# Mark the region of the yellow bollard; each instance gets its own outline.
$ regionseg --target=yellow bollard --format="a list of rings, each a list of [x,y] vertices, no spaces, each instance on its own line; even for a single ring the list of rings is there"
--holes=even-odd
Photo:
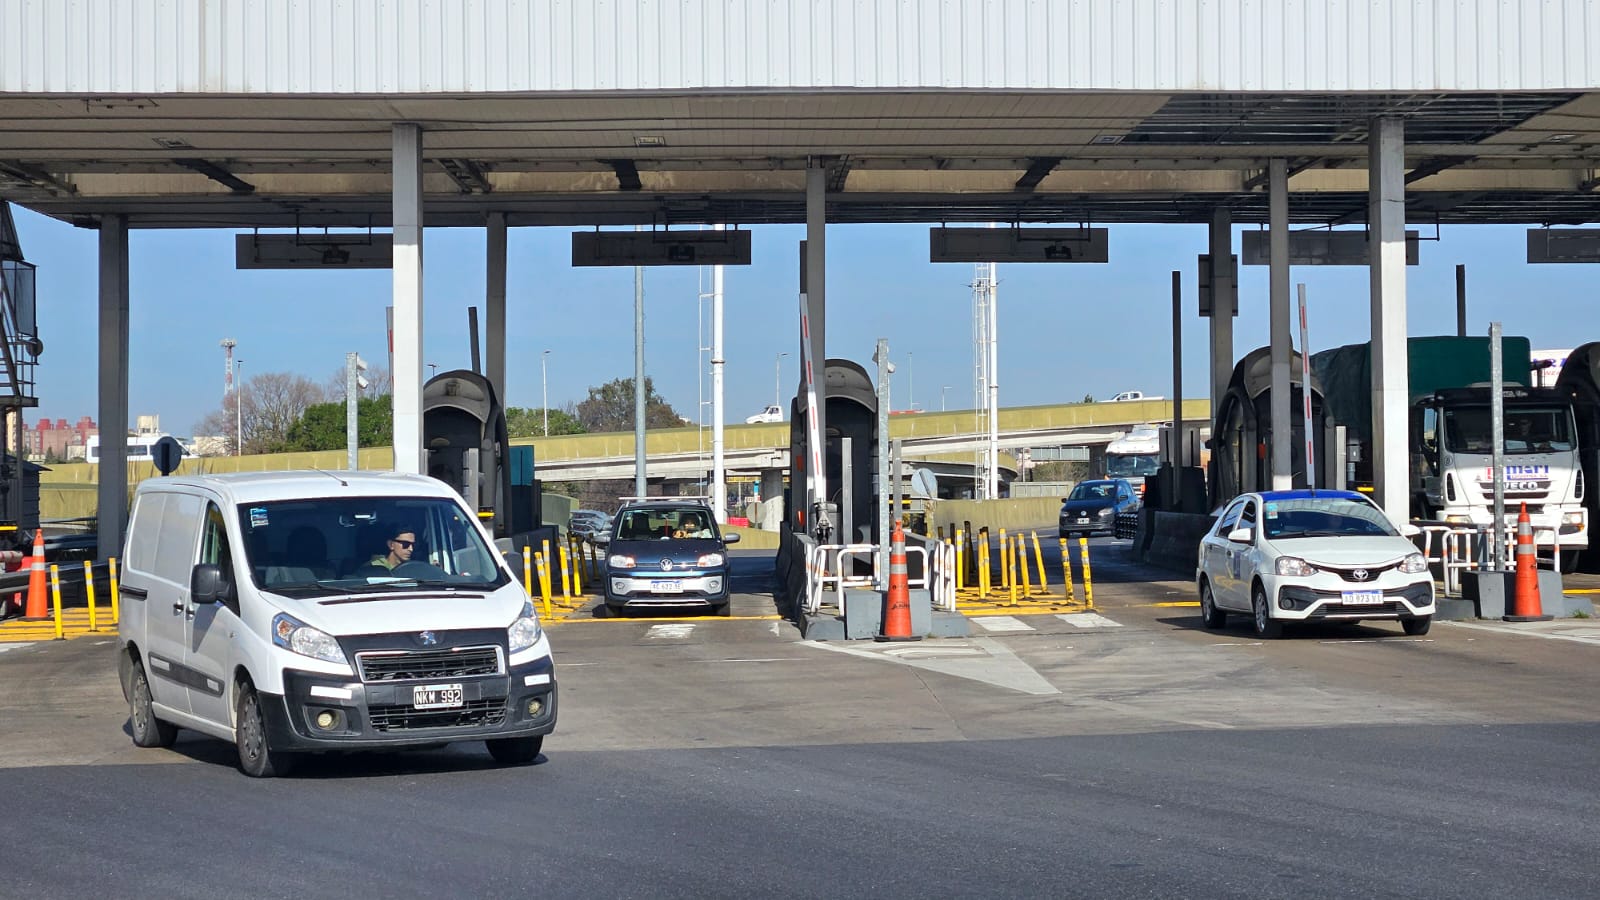
[[[552,614],[550,582],[547,561],[543,554],[536,551],[534,557],[543,608],[547,617]]]
[[[65,640],[62,612],[59,573],[57,564],[50,564],[49,571],[52,591],[55,634],[55,640]]]
[[[111,605],[111,612],[113,623],[120,623],[119,594],[119,585],[117,573],[117,561],[116,557],[109,557],[108,561],[109,573],[109,585]]]
[[[1033,594],[1031,574],[1026,551],[1025,537],[1020,533],[1015,536],[1017,548],[1016,556],[1019,556],[1022,594],[1025,599]]]
[[[1001,571],[1001,587],[1006,590],[1012,583],[1011,572],[1010,547],[1006,530],[1002,527],[998,532],[998,540],[999,560]]]
[[[570,603],[572,594],[571,585],[571,575],[569,568],[568,552],[566,547],[560,547],[560,560],[562,592],[564,603]]]
[[[978,583],[980,599],[988,599],[991,583],[991,569],[987,530],[979,532],[983,542],[977,546]]]
[[[83,564],[85,583],[86,600],[88,605],[89,631],[98,632],[98,621],[97,608],[94,589],[92,569],[93,565],[91,561],[85,560]]]
[[[1037,532],[1030,532],[1036,562],[1041,593],[1045,595],[1049,595],[1049,588],[1046,570],[1038,537]]]
[[[572,590],[575,597],[583,597],[582,578],[581,573],[583,569],[581,554],[582,553],[581,544],[575,546],[572,564]]]
[[[964,573],[963,569],[965,550],[965,536],[963,531],[956,529],[954,535],[956,553],[955,564],[955,582],[958,590],[965,587]]]
[[[524,545],[522,551],[524,584],[525,590],[531,599],[534,593],[533,588],[533,561],[530,546]]]
[[[1070,603],[1075,603],[1075,596],[1070,554],[1067,539],[1061,536],[1058,540],[1060,547],[1060,555],[1064,581],[1065,599]]]
[[[1081,555],[1081,565],[1083,573],[1085,604],[1090,609],[1094,608],[1092,593],[1092,580],[1088,547],[1088,539],[1080,536],[1079,540]]]

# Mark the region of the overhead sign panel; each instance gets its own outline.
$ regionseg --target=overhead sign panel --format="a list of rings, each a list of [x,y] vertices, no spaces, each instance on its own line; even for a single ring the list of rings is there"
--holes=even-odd
[[[946,228],[930,229],[930,262],[1005,263],[1107,263],[1109,259],[1108,228]]]
[[[313,234],[236,234],[236,267],[240,269],[367,269],[392,268],[393,260],[392,234],[383,233],[345,233],[320,233]]]
[[[1364,230],[1345,230],[1341,231],[1300,231],[1288,233],[1289,264],[1294,266],[1323,265],[1369,266],[1368,232]],[[1243,234],[1242,253],[1243,264],[1255,266],[1270,265],[1270,233],[1266,231],[1247,231]],[[1406,265],[1419,265],[1419,231],[1406,231]]]
[[[572,234],[572,265],[576,267],[619,266],[714,265],[751,265],[751,232],[743,230],[716,231],[599,231],[576,232]]]
[[[1541,229],[1528,229],[1527,236],[1527,263],[1600,263],[1600,229],[1565,228],[1561,229]]]

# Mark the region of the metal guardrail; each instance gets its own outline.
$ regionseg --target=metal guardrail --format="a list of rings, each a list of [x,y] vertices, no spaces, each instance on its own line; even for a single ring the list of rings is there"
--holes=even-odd
[[[1492,564],[1493,529],[1491,525],[1464,525],[1425,521],[1416,523],[1421,530],[1422,554],[1429,564],[1439,568],[1443,595],[1448,596],[1462,596],[1462,573],[1488,569]],[[1535,550],[1550,549],[1549,559],[1540,559],[1539,563],[1548,563],[1550,569],[1559,573],[1561,549],[1557,543],[1556,529],[1546,526],[1534,526]],[[1504,559],[1509,566],[1514,558],[1516,534],[1514,524],[1501,529],[1500,539],[1504,542]],[[1547,543],[1540,543],[1541,537],[1548,538]]]

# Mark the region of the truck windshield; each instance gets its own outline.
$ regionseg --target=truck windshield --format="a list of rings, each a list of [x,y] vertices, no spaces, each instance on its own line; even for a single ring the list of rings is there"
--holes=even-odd
[[[1109,454],[1105,457],[1106,475],[1111,478],[1146,477],[1156,474],[1159,468],[1159,454]]]
[[[1285,539],[1339,535],[1378,536],[1394,536],[1398,534],[1383,512],[1369,504],[1346,498],[1309,498],[1294,500],[1265,502],[1264,523],[1266,537],[1274,539]]]
[[[475,524],[461,506],[449,499],[433,497],[348,497],[244,503],[237,507],[245,557],[254,582],[263,589],[285,594],[341,593],[362,590],[404,591],[458,587],[473,590],[491,590],[509,581]]]
[[[1538,407],[1507,407],[1504,412],[1504,452],[1508,454],[1523,454],[1571,451],[1573,447],[1571,418],[1569,409],[1557,406]],[[1458,453],[1492,453],[1492,423],[1489,407],[1470,407],[1445,410],[1445,437],[1447,448]]]

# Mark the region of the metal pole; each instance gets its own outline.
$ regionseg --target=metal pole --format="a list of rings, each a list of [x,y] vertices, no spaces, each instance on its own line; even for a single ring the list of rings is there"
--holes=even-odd
[[[998,499],[998,391],[998,347],[997,332],[998,326],[997,299],[998,289],[997,265],[992,265],[990,282],[988,288],[987,320],[988,358],[988,430],[986,487],[987,499]]]
[[[813,449],[812,494],[808,499],[808,505],[828,502],[829,498],[825,466],[827,433],[826,378],[827,360],[826,331],[826,207],[828,170],[823,160],[808,160],[806,175],[805,301],[806,305],[806,332],[803,339],[809,342],[809,354],[804,363],[808,366],[807,379],[813,392],[811,407]],[[819,534],[832,528],[832,523],[814,520],[812,534]]]
[[[548,436],[548,396],[547,363],[548,357],[551,351],[545,348],[541,355],[541,377],[542,399],[542,436]]]
[[[1298,295],[1300,331],[1300,345],[1302,377],[1303,417],[1303,432],[1305,437],[1306,487],[1315,489],[1317,480],[1316,475],[1314,449],[1314,430],[1312,412],[1312,390],[1310,372],[1306,295],[1306,287],[1303,283],[1298,285]]]
[[[347,468],[353,471],[358,468],[358,426],[357,397],[358,391],[357,352],[347,352],[346,357],[346,382],[345,386],[346,402]]]
[[[397,472],[422,474],[426,472],[421,409],[424,305],[423,138],[419,124],[398,122],[392,128],[392,224],[393,258],[391,271],[394,318],[392,379],[394,468]]]
[[[727,524],[727,494],[725,465],[724,410],[724,266],[713,266],[712,301],[713,330],[712,351],[713,461],[711,508],[718,524]],[[714,225],[715,230],[722,231],[724,226]]]
[[[1496,320],[1490,324],[1489,333],[1491,373],[1491,426],[1493,493],[1492,556],[1494,571],[1505,571],[1505,532],[1503,393],[1502,324]]]
[[[878,479],[877,502],[877,537],[879,563],[876,567],[880,577],[876,587],[880,590],[887,590],[890,546],[888,538],[890,534],[889,479],[890,462],[889,431],[889,409],[891,401],[889,369],[889,347],[887,339],[879,338],[873,358],[877,365],[877,439],[876,443]]]
[[[505,212],[492,212],[487,215],[486,228],[486,265],[485,374],[503,408],[507,400],[506,363],[507,224]]]
[[[775,359],[775,399],[774,406],[777,406],[781,412],[782,407],[781,400],[781,359],[789,354],[786,352],[779,352]]]
[[[1455,267],[1456,283],[1456,302],[1457,336],[1464,338],[1467,334],[1467,325],[1466,268],[1464,264],[1459,264]]]
[[[1270,424],[1271,434],[1270,459],[1271,483],[1274,491],[1293,488],[1292,445],[1291,362],[1293,353],[1291,340],[1288,243],[1287,160],[1280,158],[1269,159],[1270,327]]]
[[[480,346],[478,311],[477,306],[468,306],[468,319],[471,369],[474,374],[483,374]]]
[[[914,411],[916,409],[914,397],[914,354],[908,352],[907,362],[908,376],[908,411]]]
[[[635,376],[634,381],[635,399],[635,496],[642,497],[647,496],[646,446],[645,441],[647,400],[646,395],[644,317],[644,271],[642,266],[636,266],[634,272],[635,302],[634,306],[635,346]]]
[[[235,396],[236,430],[235,434],[236,442],[236,456],[242,456],[243,435],[242,430],[242,401],[243,397],[242,360],[236,358],[234,363],[235,369]]]
[[[1175,510],[1179,508],[1181,494],[1179,485],[1184,458],[1184,425],[1182,415],[1182,305],[1181,272],[1174,270],[1172,274],[1172,356],[1173,396],[1172,403],[1173,441],[1168,444],[1174,448],[1171,472],[1172,476],[1168,489],[1168,510]]]

